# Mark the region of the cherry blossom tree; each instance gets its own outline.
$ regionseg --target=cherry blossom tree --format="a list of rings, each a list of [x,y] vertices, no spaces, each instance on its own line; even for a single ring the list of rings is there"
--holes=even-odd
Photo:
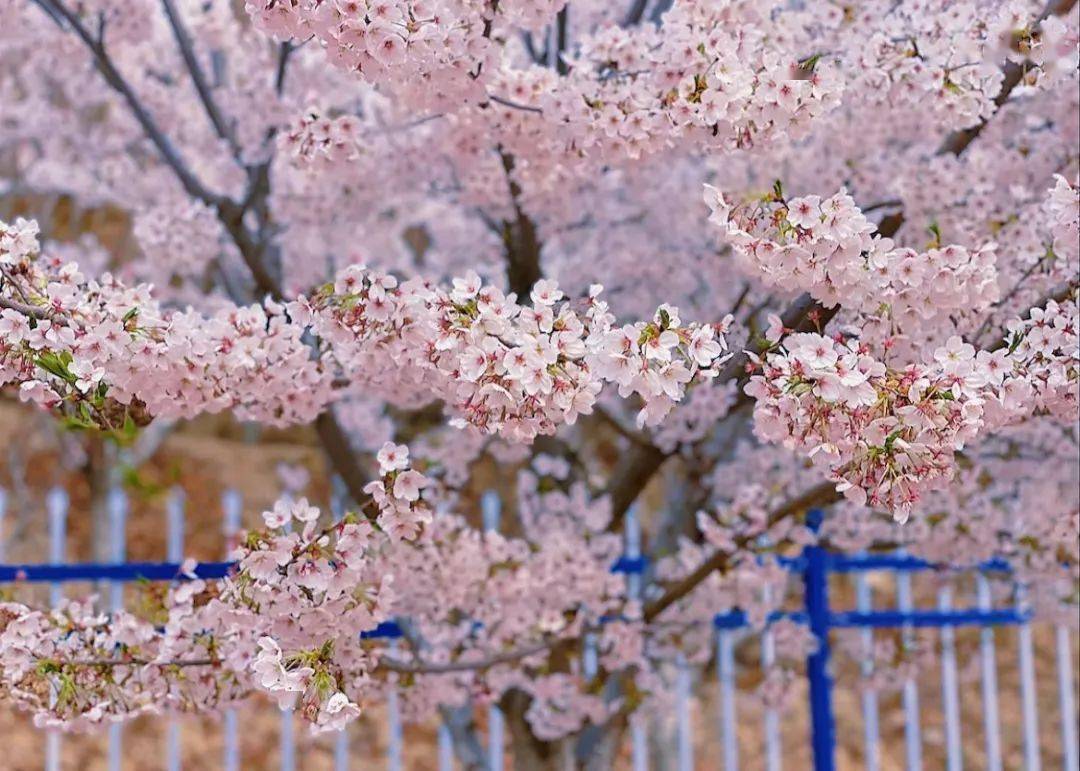
[[[629,721],[661,694],[672,650],[706,663],[710,614],[738,605],[759,629],[784,598],[784,573],[775,558],[816,540],[844,551],[899,547],[944,564],[1007,557],[1047,615],[1067,612],[1079,582],[1077,464],[1080,104],[1077,87],[1080,16],[1074,0],[872,0],[848,6],[822,0],[250,0],[246,1],[4,0],[0,8],[0,148],[8,191],[54,193],[126,213],[137,258],[120,260],[94,243],[49,240],[47,219],[0,223],[0,382],[6,395],[50,412],[69,427],[128,443],[147,425],[221,411],[270,426],[311,424],[352,505],[337,524],[305,500],[282,499],[237,549],[238,571],[224,581],[181,580],[154,595],[153,614],[102,613],[83,600],[50,610],[0,605],[0,668],[8,696],[46,725],[83,726],[165,710],[210,711],[259,690],[292,705],[317,729],[337,729],[397,687],[413,720],[496,701],[506,711],[520,768],[554,768],[570,749],[583,767],[607,768]],[[647,592],[634,598],[612,570],[632,506],[646,525]],[[476,462],[495,464],[511,522],[505,536],[476,528]],[[453,721],[458,757],[470,768],[482,764],[469,721]],[[787,621],[774,629],[786,659],[804,655],[811,638]],[[395,653],[370,632],[395,618],[407,643]],[[596,640],[600,669],[586,674],[579,661],[585,639]],[[820,532],[806,527],[807,509],[830,507]],[[762,697],[784,695],[780,668]]]

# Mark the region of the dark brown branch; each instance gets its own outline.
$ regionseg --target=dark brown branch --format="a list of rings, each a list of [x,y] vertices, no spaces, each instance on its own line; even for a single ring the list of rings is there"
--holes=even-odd
[[[316,432],[325,451],[337,475],[341,478],[351,498],[355,501],[362,501],[366,496],[363,489],[372,478],[362,470],[359,460],[349,441],[348,436],[332,412],[332,408],[328,407],[316,418],[315,425]]]
[[[182,58],[207,116],[216,134],[227,143],[235,159],[242,165],[242,153],[234,132],[227,124],[213,97],[209,84],[199,63],[190,37],[176,8],[171,0],[161,0],[163,8],[167,17]]]
[[[654,445],[635,443],[629,451],[623,453],[612,475],[606,490],[611,502],[612,518],[610,530],[621,533],[626,512],[670,455]]]
[[[43,319],[50,318],[51,314],[44,308],[1,297],[0,298],[0,308],[10,309],[29,317],[37,319]]]
[[[535,283],[542,277],[540,262],[541,244],[538,237],[535,223],[521,207],[520,198],[523,191],[514,174],[515,163],[513,156],[500,149],[500,156],[509,187],[515,217],[512,221],[504,221],[502,227],[502,236],[507,263],[507,274],[509,290],[517,294],[520,302],[527,302],[530,291]]]
[[[57,0],[32,0],[52,17],[59,15],[77,35],[91,54],[96,67],[110,87],[120,95],[147,136],[157,149],[165,162],[172,170],[188,194],[215,209],[222,201],[222,197],[211,192],[194,176],[121,73],[117,70],[105,49],[103,41],[91,35],[78,16]]]
[[[948,135],[936,152],[937,156],[949,155],[960,156],[982,132],[997,112],[995,108],[993,113],[981,119],[979,123],[971,127],[956,131]],[[1003,69],[1004,77],[1001,88],[994,100],[995,107],[1000,109],[1008,99],[1013,91],[1021,82],[1030,62],[1017,63],[1010,60]],[[1078,0],[1051,0],[1036,20],[1032,28],[1033,33],[1037,33],[1043,20],[1052,15],[1066,15]],[[892,237],[900,228],[904,221],[903,211],[884,217],[878,228],[878,233],[885,237]]]
[[[403,673],[424,674],[436,674],[484,670],[498,665],[516,662],[524,658],[549,650],[561,640],[553,639],[540,642],[533,645],[499,654],[475,661],[458,661],[442,664],[432,664],[404,662],[384,657],[380,659],[379,667],[392,671]]]
[[[632,5],[625,16],[621,26],[625,28],[637,25],[641,22],[648,4],[648,0],[634,0]]]
[[[543,115],[543,109],[528,105],[524,105],[501,96],[489,94],[488,99],[493,102],[511,108]]]
[[[274,84],[275,93],[279,96],[283,95],[288,63],[290,57],[296,46],[289,41],[280,42]]]
[[[818,485],[773,511],[769,514],[763,531],[736,537],[734,541],[736,549],[731,551],[717,551],[690,574],[667,589],[661,597],[645,606],[642,617],[646,623],[652,622],[665,610],[686,596],[714,572],[727,570],[741,551],[752,544],[764,531],[782,521],[814,507],[826,505],[839,500],[840,496],[831,482],[825,482]]]

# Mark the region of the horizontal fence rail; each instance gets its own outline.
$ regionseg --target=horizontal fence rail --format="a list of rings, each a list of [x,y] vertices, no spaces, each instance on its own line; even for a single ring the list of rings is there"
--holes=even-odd
[[[1003,768],[994,627],[1017,627],[1024,768],[1029,771],[1041,769],[1030,611],[1021,585],[1016,587],[1016,602],[1008,607],[993,607],[989,578],[1013,580],[1009,563],[994,559],[969,568],[935,564],[903,553],[844,555],[812,544],[796,557],[781,557],[776,561],[803,585],[801,610],[776,610],[768,615],[767,623],[785,619],[808,627],[818,645],[806,662],[810,724],[809,744],[816,771],[836,769],[836,724],[832,701],[834,687],[830,643],[833,630],[858,630],[861,654],[860,675],[873,676],[873,630],[899,629],[904,645],[913,645],[914,629],[940,629],[941,692],[947,769],[963,768],[961,725],[954,630],[959,627],[980,628],[978,648],[986,767],[992,771]],[[48,584],[51,604],[61,602],[64,584],[80,582],[106,586],[110,609],[123,608],[125,583],[145,581],[221,580],[236,570],[235,561],[183,563],[184,498],[177,489],[167,499],[167,561],[125,562],[127,500],[118,488],[108,495],[111,563],[66,563],[67,494],[56,488],[46,497],[50,540],[48,563],[0,564],[0,584]],[[751,625],[746,611],[735,608],[714,615],[720,765],[726,771],[735,771],[739,765],[735,648]],[[1063,771],[1079,771],[1071,635],[1067,626],[1058,625],[1054,636]],[[693,669],[681,655],[672,664],[670,685],[674,695],[674,767],[682,771],[694,769],[691,703],[694,697]],[[975,574],[976,598],[970,607],[956,602],[950,587],[940,588],[934,609],[914,608],[910,578],[916,573],[958,570]],[[635,509],[627,513],[624,552],[611,566],[611,572],[625,575],[627,597],[640,600],[649,577],[649,561],[641,552],[641,533]],[[923,769],[923,745],[917,684],[909,678],[902,688],[905,764],[909,771]],[[881,758],[879,702],[873,689],[864,689],[860,700],[865,769],[879,771]],[[392,690],[386,705],[388,726],[387,767],[394,771],[402,769],[404,743],[398,693]],[[506,748],[504,717],[494,704],[489,710],[485,766],[491,771],[502,769]],[[780,771],[784,757],[777,713],[767,706],[763,711],[764,760],[767,771]],[[650,716],[635,715],[629,725],[631,767],[636,771],[649,768]],[[242,502],[236,491],[227,491],[222,499],[226,554],[232,551],[242,530]],[[223,714],[224,752],[223,769],[241,769],[237,713],[230,709]],[[872,572],[895,575],[897,607],[876,607],[866,576]],[[297,767],[292,710],[281,710],[280,751],[282,771]],[[852,576],[855,608],[835,611],[830,604],[830,576]],[[170,716],[167,728],[164,766],[171,771],[180,769],[180,725]],[[448,771],[454,767],[452,730],[445,722],[438,731],[438,769]],[[498,495],[490,490],[481,497],[484,529],[497,531],[501,513]],[[392,619],[360,634],[363,639],[384,639],[393,647],[403,635],[402,627]],[[343,729],[333,739],[333,768],[342,771],[350,766],[349,736]],[[119,771],[122,757],[122,727],[110,726],[107,758],[110,771]],[[46,733],[46,769],[60,768],[61,740],[56,731]],[[597,672],[596,636],[590,633],[583,647],[582,672]],[[771,664],[775,655],[769,625],[761,631],[760,654],[763,667]],[[0,487],[0,536],[8,501]],[[331,508],[336,519],[344,512],[339,499]],[[0,561],[10,557],[0,537]],[[810,520],[820,522],[820,513],[814,512]]]

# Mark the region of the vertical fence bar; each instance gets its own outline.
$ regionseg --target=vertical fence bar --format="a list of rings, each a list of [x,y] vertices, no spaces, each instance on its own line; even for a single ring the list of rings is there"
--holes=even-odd
[[[693,771],[694,766],[693,749],[693,741],[690,710],[690,704],[692,693],[690,668],[684,656],[680,653],[676,662],[676,707],[677,729],[677,765],[678,771]]]
[[[947,771],[961,771],[963,763],[962,758],[960,716],[955,645],[955,630],[949,626],[943,626],[940,631],[943,711],[945,726]],[[938,593],[938,608],[942,611],[950,611],[952,606],[951,587],[947,585],[941,588]]]
[[[439,725],[438,738],[438,767],[439,771],[452,771],[453,767],[453,740],[450,728],[444,721]]]
[[[1041,763],[1038,740],[1037,709],[1032,635],[1030,623],[1021,623],[1018,629],[1018,647],[1025,764],[1025,771],[1040,771]],[[1018,584],[1016,588],[1016,607],[1021,612],[1027,612],[1026,586]]]
[[[280,771],[295,771],[296,763],[295,743],[293,717],[293,706],[288,706],[280,709],[280,734],[279,738],[280,748]],[[289,534],[292,530],[292,524],[291,520],[284,523],[283,530]],[[287,492],[281,496],[284,501],[291,502],[291,496]]]
[[[636,504],[630,506],[625,515],[624,522],[624,555],[630,560],[640,560],[642,555],[641,540],[641,531]],[[646,727],[641,717],[632,720],[630,725],[631,739],[631,759],[633,771],[644,771],[647,767],[647,758],[648,748]],[[626,573],[626,590],[628,599],[632,601],[640,601],[643,585],[643,572],[639,570],[632,570]]]
[[[184,558],[185,520],[185,499],[183,491],[178,487],[173,487],[166,502],[167,526],[167,561],[180,564]],[[176,717],[169,717],[166,730],[166,771],[180,771],[181,763],[180,725]]]
[[[0,563],[6,562],[6,534],[5,521],[8,496],[5,488],[0,487]]]
[[[583,677],[587,680],[591,680],[596,677],[598,670],[598,651],[596,634],[592,632],[585,633],[583,641],[582,662],[582,671]]]
[[[330,504],[332,520],[338,523],[344,516],[347,509],[348,493],[340,476],[334,474],[331,478],[331,495]],[[349,764],[349,747],[348,724],[334,734],[334,761],[333,765],[334,771],[347,771]]]
[[[1055,628],[1055,637],[1059,694],[1059,705],[1063,751],[1063,771],[1080,771],[1080,749],[1077,742],[1077,717],[1074,696],[1072,665],[1072,653],[1068,626],[1061,624]]]
[[[237,545],[242,521],[242,498],[238,490],[229,488],[222,493],[223,529],[226,545],[226,557],[230,556]],[[240,755],[238,741],[238,723],[236,709],[230,708],[223,713],[223,771],[240,771]]]
[[[293,716],[293,710],[290,706],[280,709],[280,765],[281,771],[295,771],[296,764],[295,759],[295,746]]]
[[[880,766],[878,701],[876,691],[865,684],[861,692],[861,705],[863,714],[865,766],[867,771],[878,771]],[[874,673],[874,636],[872,628],[863,628],[860,633],[863,658],[860,664],[861,673],[864,679],[869,679]],[[856,610],[864,613],[872,611],[873,602],[872,591],[865,572],[859,571],[855,575]]]
[[[126,557],[126,524],[128,509],[128,499],[122,488],[115,486],[109,490],[107,500],[110,529],[110,559],[116,563],[122,563]],[[109,726],[108,737],[108,771],[120,771],[122,765],[123,749],[123,728],[121,723],[114,723]],[[110,583],[110,610],[115,613],[124,609],[124,586],[122,582],[114,581]]]
[[[720,695],[719,703],[720,713],[720,734],[724,771],[738,771],[738,741],[736,728],[735,681],[734,642],[731,630],[720,628],[717,632],[717,667]]]
[[[489,740],[488,751],[488,759],[489,771],[502,771],[503,767],[504,743],[504,715],[496,704],[492,704],[489,708],[488,715]],[[486,490],[481,497],[481,507],[483,527],[485,531],[497,531],[500,525],[501,511],[501,501],[496,490]]]
[[[50,564],[61,564],[65,561],[66,549],[67,516],[69,500],[66,491],[59,487],[52,487],[46,496],[46,505],[48,513],[50,542],[49,558]],[[46,730],[45,765],[46,771],[60,771],[62,756],[61,733],[55,729]],[[61,602],[63,592],[61,583],[55,582],[50,584],[49,597],[50,607],[54,607]],[[55,691],[50,697],[55,698]]]
[[[905,717],[905,754],[907,771],[922,771],[922,756],[919,701],[918,687],[916,681],[909,677],[904,682],[902,700]],[[900,569],[895,575],[898,611],[909,613],[913,610],[911,578],[910,572]],[[901,629],[901,641],[906,651],[914,645],[914,631],[908,624]],[[898,556],[904,556],[903,550],[897,552]]]
[[[980,631],[980,661],[984,723],[985,749],[987,758],[986,767],[987,771],[1001,771],[1001,750],[995,642],[995,635],[992,626],[984,626]],[[993,607],[989,581],[981,571],[976,574],[977,605],[980,610],[989,611]]]
[[[781,770],[779,719],[777,711],[770,706],[766,706],[764,712],[765,764],[766,771],[777,771]],[[761,636],[761,663],[763,671],[767,671],[775,664],[775,640],[771,631],[767,625]],[[762,600],[765,608],[771,608],[772,598],[772,589],[767,583],[762,589]]]
[[[389,690],[387,702],[388,722],[388,771],[402,771],[402,748],[403,740],[398,688],[395,686]],[[398,645],[396,640],[391,640],[388,646],[391,657],[396,657]]]
[[[835,771],[835,735],[831,698],[832,680],[830,672],[829,624],[830,614],[828,591],[828,555],[824,548],[817,546],[809,546],[804,550],[805,564],[804,573],[805,603],[810,629],[816,639],[818,649],[807,658],[807,675],[809,680],[811,719],[811,736],[815,771]],[[820,512],[813,518],[820,522]]]

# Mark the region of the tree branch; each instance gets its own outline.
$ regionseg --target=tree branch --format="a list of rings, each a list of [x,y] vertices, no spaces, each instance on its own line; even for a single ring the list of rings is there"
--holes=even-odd
[[[0,309],[10,309],[29,317],[41,320],[51,318],[51,314],[45,309],[38,306],[28,304],[2,297],[0,297]]]
[[[734,541],[736,549],[732,551],[717,551],[690,574],[670,587],[661,597],[645,606],[642,619],[647,623],[652,622],[665,610],[686,596],[714,572],[728,570],[741,550],[750,545],[765,531],[782,521],[813,507],[825,505],[839,500],[840,496],[832,482],[823,482],[768,514],[763,531],[736,537]]]
[[[641,22],[648,4],[648,0],[635,0],[625,16],[621,26],[624,28],[634,26]]]
[[[515,162],[513,156],[501,149],[499,153],[509,186],[515,217],[513,221],[503,221],[502,234],[507,262],[507,273],[509,290],[517,294],[520,301],[527,301],[531,288],[542,276],[540,265],[541,246],[533,220],[525,213],[520,204],[522,189],[514,176]]]
[[[316,432],[325,451],[335,471],[344,484],[351,498],[355,501],[362,501],[366,496],[363,489],[370,480],[370,476],[364,472],[344,430],[333,413],[332,408],[328,407],[316,418],[315,425]]]
[[[227,124],[214,98],[204,73],[199,63],[190,37],[177,10],[171,0],[161,0],[163,8],[167,17],[178,47],[201,103],[217,135],[228,144],[232,154],[239,164],[243,165],[241,148],[235,137],[235,133]]]
[[[51,17],[61,16],[92,55],[95,65],[109,86],[120,95],[147,136],[157,149],[165,162],[172,170],[188,194],[215,209],[224,199],[206,188],[191,172],[169,140],[161,130],[122,74],[118,71],[105,49],[103,41],[92,36],[78,16],[57,0],[32,0]]]
[[[442,664],[430,664],[405,662],[385,657],[380,659],[379,666],[393,672],[420,674],[437,674],[483,670],[503,664],[512,663],[528,657],[548,650],[561,640],[555,639],[550,639],[527,647],[495,655],[476,661],[459,661]]]

